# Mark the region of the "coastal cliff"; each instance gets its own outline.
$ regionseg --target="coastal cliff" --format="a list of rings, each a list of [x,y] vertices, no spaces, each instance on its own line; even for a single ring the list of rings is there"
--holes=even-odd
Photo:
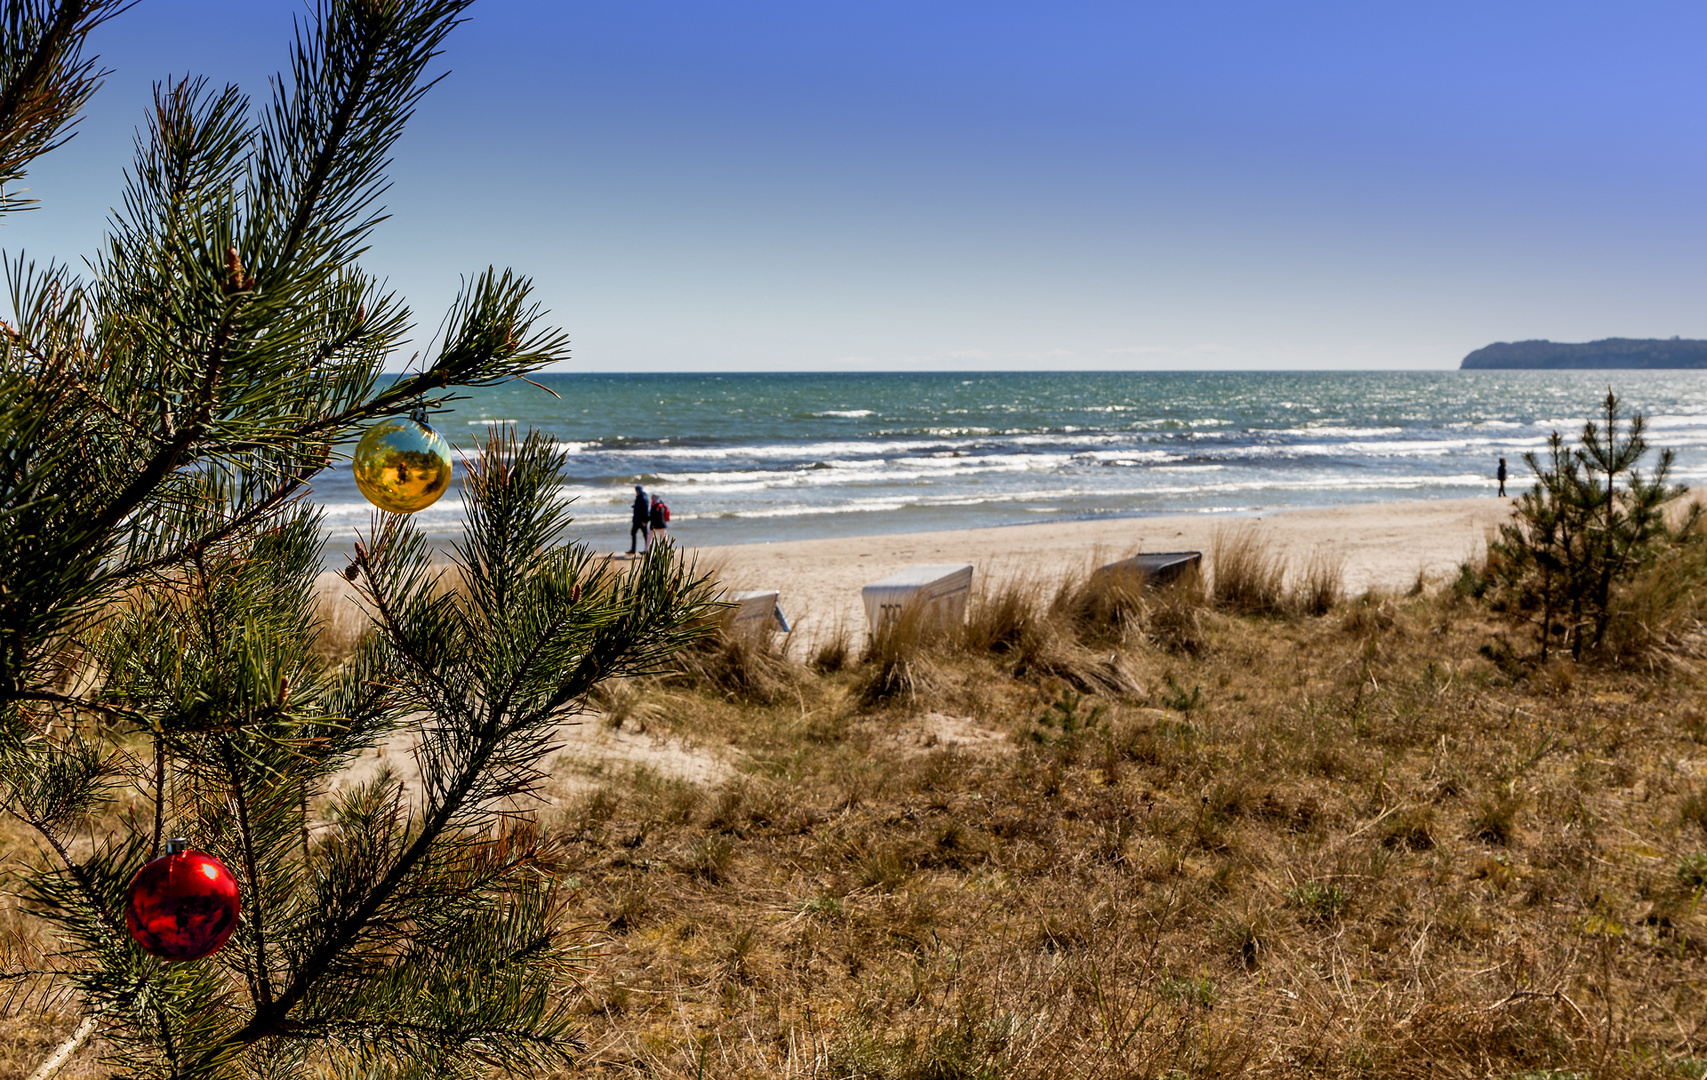
[[[1461,369],[1688,369],[1707,368],[1707,341],[1675,338],[1668,339],[1638,339],[1610,338],[1584,343],[1557,343],[1545,340],[1534,340],[1511,343],[1500,342],[1473,351],[1461,362]]]

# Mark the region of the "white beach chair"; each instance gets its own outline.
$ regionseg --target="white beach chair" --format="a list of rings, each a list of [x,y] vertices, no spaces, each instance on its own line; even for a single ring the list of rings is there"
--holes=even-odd
[[[1143,553],[1099,567],[1098,573],[1130,573],[1140,576],[1147,587],[1158,587],[1166,585],[1192,574],[1201,573],[1202,553],[1197,551]]]
[[[737,605],[731,615],[729,626],[733,632],[758,636],[768,629],[775,629],[787,633],[789,626],[778,601],[779,592],[775,590],[750,590],[731,593],[725,598],[727,602]]]
[[[939,628],[958,624],[963,621],[974,567],[970,564],[913,566],[863,587],[862,596],[871,631],[875,633],[891,620],[899,616],[907,605],[920,605],[922,619]]]

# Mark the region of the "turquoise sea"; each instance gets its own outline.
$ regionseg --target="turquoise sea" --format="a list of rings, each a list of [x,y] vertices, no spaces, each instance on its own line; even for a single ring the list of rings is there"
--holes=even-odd
[[[627,543],[628,506],[635,482],[664,495],[678,543],[707,545],[1186,512],[1243,512],[1395,499],[1438,499],[1491,494],[1494,469],[1502,454],[1521,485],[1523,451],[1539,448],[1555,428],[1573,437],[1610,387],[1650,423],[1650,441],[1678,451],[1677,480],[1707,484],[1707,372],[1443,372],[993,373],[543,375],[558,398],[522,382],[472,392],[433,422],[461,451],[472,451],[493,424],[545,431],[569,453],[561,494],[575,503],[576,531],[602,548]],[[371,514],[342,465],[317,477],[314,488],[335,542],[367,530]],[[461,506],[454,492],[418,517],[430,534],[445,539],[460,530]]]

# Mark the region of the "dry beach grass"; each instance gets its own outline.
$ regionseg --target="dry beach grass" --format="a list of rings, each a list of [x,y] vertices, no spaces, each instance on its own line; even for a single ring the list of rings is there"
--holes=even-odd
[[[672,673],[611,688],[556,765],[551,804],[538,814],[602,955],[585,981],[582,1072],[605,1076],[866,1078],[1294,1076],[1701,1077],[1707,1069],[1707,720],[1698,660],[1701,566],[1662,564],[1625,594],[1622,641],[1602,662],[1534,664],[1513,628],[1474,597],[1476,573],[1420,580],[1414,568],[1371,590],[1330,549],[1277,543],[1267,523],[1208,535],[1208,575],[1155,591],[1127,574],[1025,572],[985,575],[961,629],[946,635],[905,619],[875,641],[842,626],[811,641],[710,635]],[[10,1026],[1,1076],[25,1076],[78,1019],[69,1009]],[[329,592],[327,650],[335,655],[357,631]]]
[[[850,637],[864,626],[860,587],[913,564],[972,563],[980,580],[1025,577],[1048,586],[1134,551],[1213,550],[1220,535],[1237,533],[1242,526],[1260,524],[1266,550],[1284,554],[1294,570],[1302,573],[1314,557],[1339,568],[1342,590],[1356,595],[1369,588],[1406,588],[1421,574],[1436,578],[1451,575],[1462,561],[1479,558],[1489,531],[1510,513],[1507,500],[1473,499],[1396,501],[1269,513],[1256,517],[1198,514],[1031,524],[961,531],[850,537],[698,549],[701,561],[714,560],[734,589],[779,589],[804,657],[841,627]],[[692,543],[692,523],[684,523],[676,542]]]
[[[1524,666],[1485,609],[1449,586],[1363,596],[1320,613],[1333,575],[1319,566],[1279,577],[1260,537],[1236,537],[1220,553],[1263,589],[1192,583],[1157,594],[1082,579],[1053,593],[1019,578],[986,590],[952,639],[900,632],[837,672],[773,666],[763,695],[697,668],[646,687],[659,723],[677,736],[737,751],[742,775],[707,789],[637,770],[568,802],[550,819],[610,953],[587,985],[588,1066],[608,1075],[892,1078],[1219,1075],[1700,1076],[1706,1069],[1707,734],[1696,671],[1685,659],[1642,667]]]

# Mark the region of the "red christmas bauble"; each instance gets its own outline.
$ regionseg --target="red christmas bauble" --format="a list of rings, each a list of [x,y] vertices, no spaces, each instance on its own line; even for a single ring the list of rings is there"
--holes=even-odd
[[[221,861],[207,853],[168,846],[168,854],[149,862],[134,876],[129,888],[125,914],[130,935],[147,951],[169,961],[189,961],[205,956],[221,948],[235,929],[239,918],[239,887],[233,875]]]

